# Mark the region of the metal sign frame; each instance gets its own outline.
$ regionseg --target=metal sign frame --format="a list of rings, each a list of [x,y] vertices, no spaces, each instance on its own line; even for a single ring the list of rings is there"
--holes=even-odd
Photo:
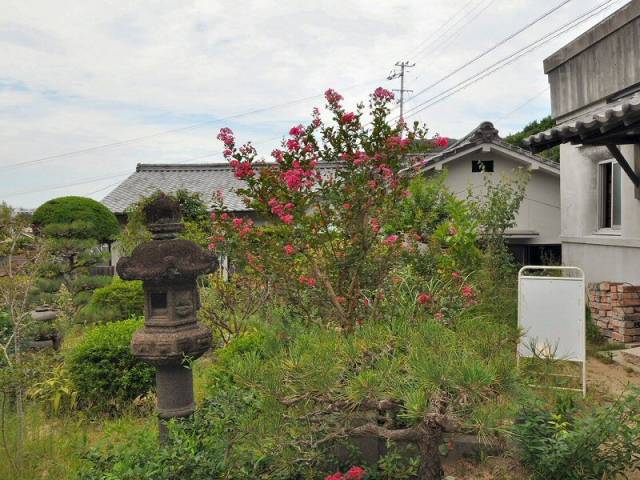
[[[528,340],[540,346],[539,339],[536,335],[536,329],[546,335],[543,349],[549,349],[549,339],[555,343],[555,351],[568,352],[565,357],[557,359],[582,364],[582,385],[580,389],[567,387],[536,385],[530,386],[564,390],[579,391],[586,397],[586,329],[585,306],[585,276],[581,268],[569,266],[541,266],[527,265],[520,269],[518,275],[518,328],[525,331],[521,337],[517,349],[516,355],[518,368],[520,368],[520,357],[531,358],[538,356],[524,342]],[[557,328],[558,336],[550,339],[548,335],[549,328],[560,323],[563,313],[572,317],[571,323],[575,323],[577,327],[576,338],[571,335],[567,334],[567,328]],[[544,298],[525,299],[525,292],[529,284],[539,297],[544,293]],[[537,271],[541,273],[552,271],[563,274],[561,276],[525,275],[529,271]],[[565,297],[560,297],[562,293],[579,296],[574,302],[567,302]],[[533,316],[544,316],[545,322],[528,321],[528,317]],[[549,313],[548,309],[558,306],[558,314]],[[573,312],[562,312],[563,307],[565,310],[573,308]],[[550,374],[556,376],[567,377],[562,374]],[[578,276],[564,275],[571,272]],[[529,335],[532,329],[535,335]],[[550,287],[545,289],[545,283]]]

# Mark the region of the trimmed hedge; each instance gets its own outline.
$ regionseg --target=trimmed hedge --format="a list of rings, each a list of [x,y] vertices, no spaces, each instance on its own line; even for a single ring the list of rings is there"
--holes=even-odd
[[[105,206],[99,202],[89,198],[74,196],[54,198],[46,202],[35,211],[32,220],[35,227],[42,228],[52,225],[69,225],[74,224],[83,225],[82,238],[92,238],[100,242],[111,241],[115,239],[120,229],[118,221],[114,214]]]
[[[130,343],[134,332],[143,326],[143,318],[137,318],[89,328],[86,332],[82,342],[69,351],[68,358],[69,374],[78,393],[78,403],[97,413],[111,413],[123,410],[137,397],[147,394],[154,387],[155,369],[134,357],[131,352]]]
[[[124,320],[131,317],[143,315],[144,303],[144,299],[143,286],[141,281],[125,281],[116,276],[112,283],[104,287],[96,289],[87,305],[80,312],[80,320],[91,323],[105,323],[115,321]]]

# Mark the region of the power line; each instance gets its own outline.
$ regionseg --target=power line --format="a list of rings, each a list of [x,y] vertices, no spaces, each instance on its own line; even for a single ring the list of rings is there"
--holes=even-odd
[[[489,0],[483,5],[484,0],[480,0],[478,4],[473,7],[462,17],[457,22],[464,21],[458,25],[453,25],[454,28],[449,32],[447,32],[442,36],[440,41],[435,42],[429,46],[434,51],[442,48],[464,28],[469,25],[493,4],[497,0]],[[427,46],[426,47],[422,50],[426,50]]]
[[[323,96],[323,94],[318,94],[310,96],[245,112],[240,113],[225,117],[201,122],[187,126],[163,131],[147,135],[86,148],[39,158],[0,166],[0,170],[9,170],[23,166],[35,164],[79,154],[94,151],[105,148],[110,148],[133,143],[164,135],[180,132],[197,128],[206,125],[222,122],[281,108],[305,102]],[[347,90],[380,81],[382,79],[376,79],[352,85],[341,90]]]
[[[552,8],[509,35],[471,59],[419,91],[412,97],[412,100],[421,95],[435,86],[450,78],[457,73],[476,62],[528,29],[553,13],[571,1],[572,0],[564,0]]]
[[[449,46],[454,39],[458,36],[464,27],[470,24],[487,10],[497,0],[489,0],[487,4],[486,4],[479,10],[466,23],[462,25],[436,46],[435,49],[443,49]]]
[[[500,69],[512,63],[519,58],[527,54],[570,30],[607,9],[620,0],[607,0],[607,1],[575,18],[558,29],[548,33],[544,36],[498,61],[486,68],[451,87],[413,107],[407,112],[406,116],[412,116],[446,99]]]
[[[470,0],[464,5],[450,17],[424,41],[419,44],[412,54],[408,55],[408,58],[414,58],[422,52],[428,46],[432,43],[440,38],[444,34],[448,24],[456,17],[461,13],[471,4],[477,0]],[[442,32],[439,35],[438,32]]]
[[[545,88],[540,91],[512,110],[502,116],[498,118],[498,120],[502,120],[508,117],[517,111],[523,108],[528,105],[543,94],[549,91],[550,87],[546,86]]]
[[[5,198],[13,197],[27,194],[40,193],[63,188],[88,184],[94,183],[100,181],[113,179],[125,176],[131,174],[131,170],[129,169],[103,176],[83,178],[71,183],[55,185],[36,189],[15,191],[7,194],[3,194]],[[193,162],[214,156],[222,155],[223,151],[218,151],[212,153],[190,158],[183,160],[172,162],[176,164]],[[278,140],[283,137],[280,136],[254,143],[252,145],[258,145]],[[90,194],[96,193],[109,187],[104,187]]]

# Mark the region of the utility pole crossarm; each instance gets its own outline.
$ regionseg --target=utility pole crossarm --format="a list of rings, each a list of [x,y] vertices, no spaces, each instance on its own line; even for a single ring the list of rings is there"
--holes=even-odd
[[[405,73],[408,69],[412,68],[417,64],[407,61],[395,62],[395,66],[399,68],[401,71],[392,70],[387,78],[389,80],[400,78],[401,86],[400,84],[400,89],[393,89],[393,91],[400,93],[399,106],[400,104],[400,121],[404,121],[403,120],[404,93],[407,92],[409,93],[414,91],[410,90],[404,88]]]

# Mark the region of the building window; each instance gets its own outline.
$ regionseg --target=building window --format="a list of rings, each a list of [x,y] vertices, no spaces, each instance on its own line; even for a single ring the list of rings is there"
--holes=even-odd
[[[599,163],[598,170],[599,220],[599,228],[604,229],[619,229],[621,224],[621,170],[620,165],[616,162],[611,160]]]
[[[472,172],[476,173],[481,172],[494,172],[494,164],[493,160],[489,160],[483,161],[473,160],[472,163]]]

